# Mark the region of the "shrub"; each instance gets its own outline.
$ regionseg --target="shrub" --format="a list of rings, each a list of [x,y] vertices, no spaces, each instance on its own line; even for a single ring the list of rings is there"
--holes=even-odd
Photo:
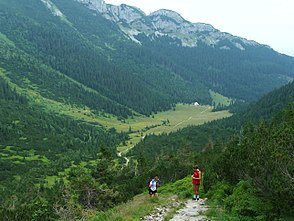
[[[230,195],[231,195],[232,191],[232,187],[228,184],[223,182],[218,182],[218,183],[211,187],[207,194],[207,198],[208,197],[210,202],[217,205],[222,205],[224,204],[224,200]]]
[[[234,189],[232,194],[226,198],[224,202],[225,204],[225,209],[234,214],[239,216],[241,220],[267,220],[270,215],[271,208],[271,204],[269,203],[257,196],[257,192],[252,186],[249,181],[240,181],[236,186]]]

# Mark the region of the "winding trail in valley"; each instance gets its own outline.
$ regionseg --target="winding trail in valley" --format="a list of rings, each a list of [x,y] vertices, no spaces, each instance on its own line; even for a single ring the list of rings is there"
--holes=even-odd
[[[210,108],[211,110],[211,107],[207,107],[206,109],[199,113],[201,113],[202,114],[209,110]]]
[[[122,156],[122,152],[117,152],[117,154],[119,157],[123,157],[126,161],[125,166],[128,166],[130,160],[128,160],[130,159],[125,156]],[[135,146],[131,146],[133,147],[129,147],[126,151],[127,152]]]
[[[184,120],[175,125],[174,128],[177,127],[183,123],[188,121],[192,119],[192,116],[191,116],[186,120]]]
[[[190,116],[189,118],[178,123],[173,127],[175,128],[184,123],[189,121],[194,117]],[[211,107],[207,107],[206,109],[199,113],[202,114],[206,112],[211,109]]]

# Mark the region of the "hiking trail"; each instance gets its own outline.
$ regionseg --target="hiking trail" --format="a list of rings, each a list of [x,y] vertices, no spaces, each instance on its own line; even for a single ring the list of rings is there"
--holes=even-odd
[[[204,212],[208,210],[208,206],[204,203],[206,203],[206,199],[200,199],[199,201],[191,200],[189,200],[185,202],[185,206],[181,209],[179,209],[170,221],[211,221],[211,219],[201,214]],[[176,202],[172,203],[169,207],[157,207],[154,212],[140,219],[142,221],[164,221],[165,218],[169,212],[174,208],[171,207],[178,207],[179,203],[175,201]]]
[[[169,221],[207,221],[212,220],[201,214],[209,209],[208,208],[205,203],[206,200],[205,199],[201,199],[198,201],[193,200],[189,200],[185,203],[185,207],[177,211],[176,215]]]

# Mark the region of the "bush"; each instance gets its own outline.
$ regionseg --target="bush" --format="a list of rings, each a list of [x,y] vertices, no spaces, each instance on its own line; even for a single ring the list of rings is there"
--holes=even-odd
[[[187,176],[186,178],[179,180],[175,182],[161,187],[159,191],[163,194],[173,194],[177,195],[182,198],[188,198],[192,196],[193,192],[191,180],[191,176]]]
[[[232,187],[228,184],[223,182],[218,182],[217,184],[211,187],[207,194],[207,198],[208,197],[210,202],[217,205],[222,205],[224,204],[224,200],[230,195],[231,195],[232,191]]]
[[[225,206],[225,209],[234,214],[239,216],[241,220],[268,220],[270,213],[271,209],[271,204],[269,203],[257,196],[257,192],[248,181],[240,181],[236,186],[234,189],[232,194],[226,198],[224,202]]]

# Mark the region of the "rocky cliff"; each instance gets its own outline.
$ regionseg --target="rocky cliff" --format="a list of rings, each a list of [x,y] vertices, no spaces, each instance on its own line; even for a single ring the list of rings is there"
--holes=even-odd
[[[218,47],[224,50],[229,50],[234,47],[244,51],[247,45],[256,46],[260,45],[254,41],[250,41],[227,33],[221,32],[209,24],[199,23],[193,23],[186,20],[179,14],[176,12],[169,10],[162,9],[152,13],[147,16],[141,9],[123,4],[118,6],[107,4],[102,0],[76,0],[92,10],[98,11],[100,13],[106,18],[116,23],[125,34],[135,42],[140,43],[136,36],[139,34],[144,34],[152,39],[166,36],[180,40],[182,46],[189,47],[197,47],[198,42],[202,42],[212,47]],[[227,40],[231,44],[224,44]]]

